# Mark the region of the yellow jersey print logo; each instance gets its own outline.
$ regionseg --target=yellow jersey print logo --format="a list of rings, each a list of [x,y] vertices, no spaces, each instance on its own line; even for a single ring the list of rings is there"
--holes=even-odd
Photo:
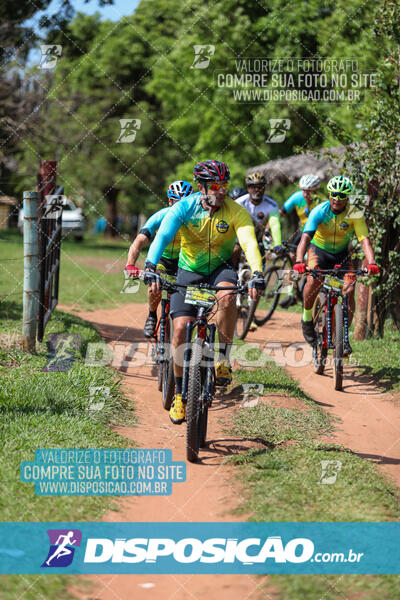
[[[225,233],[228,231],[229,227],[228,223],[227,223],[223,220],[217,221],[216,228],[219,233]]]

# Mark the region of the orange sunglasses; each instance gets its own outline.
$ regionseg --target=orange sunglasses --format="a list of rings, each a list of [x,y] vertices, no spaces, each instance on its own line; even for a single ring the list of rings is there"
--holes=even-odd
[[[228,182],[225,182],[221,183],[213,183],[208,186],[208,189],[211,191],[217,191],[222,188],[222,189],[226,190],[228,187],[229,183]]]

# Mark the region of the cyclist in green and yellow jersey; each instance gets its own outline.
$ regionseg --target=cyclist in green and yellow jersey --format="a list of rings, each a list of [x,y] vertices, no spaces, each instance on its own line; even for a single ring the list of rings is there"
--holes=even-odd
[[[345,176],[335,176],[328,182],[329,200],[320,204],[312,210],[303,230],[301,240],[297,249],[296,262],[293,268],[299,273],[304,273],[306,269],[304,261],[304,256],[308,249],[308,257],[307,266],[311,269],[332,269],[338,266],[343,269],[352,269],[352,263],[348,245],[355,233],[362,247],[367,263],[368,272],[372,274],[379,274],[379,268],[376,264],[367,226],[362,211],[358,209],[348,201],[353,188],[351,181]],[[312,319],[312,308],[316,297],[323,281],[323,277],[319,278],[308,276],[303,295],[304,300],[303,307],[302,329],[305,340],[311,344],[315,343],[315,332]],[[354,277],[349,273],[344,276],[345,284],[344,293],[348,294],[349,320],[350,326],[354,311],[354,290],[355,282]],[[350,346],[344,350],[346,355],[351,354]]]
[[[179,258],[177,283],[184,285],[207,283],[213,286],[235,286],[237,282],[237,273],[231,260],[235,242],[237,238],[245,254],[253,275],[249,283],[249,295],[256,301],[265,285],[262,269],[262,263],[252,220],[247,210],[226,196],[230,174],[226,163],[214,160],[207,160],[195,165],[193,172],[200,191],[177,203],[170,211],[164,220],[149,250],[146,265],[146,275],[155,293],[159,288],[158,278],[155,266],[159,260],[164,249],[180,230],[181,236],[181,248]],[[196,307],[185,302],[185,290],[171,295],[171,315],[173,319],[173,338],[172,343],[174,355],[175,394],[169,415],[173,423],[178,424],[184,422],[186,409],[182,399],[182,358],[177,353],[177,349],[184,346],[187,320],[194,320],[196,313]],[[216,367],[216,385],[224,385],[230,382],[232,377],[229,362],[229,352],[232,342],[236,316],[236,308],[235,297],[226,292],[217,292],[218,308],[216,316],[219,339],[219,357]]]

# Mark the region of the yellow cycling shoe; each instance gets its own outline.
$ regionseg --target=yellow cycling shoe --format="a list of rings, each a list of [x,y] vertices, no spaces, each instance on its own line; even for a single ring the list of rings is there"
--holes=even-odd
[[[227,360],[219,362],[216,366],[216,386],[226,386],[230,384],[232,380],[232,369]]]
[[[182,394],[175,394],[169,412],[169,416],[172,423],[177,424],[181,424],[185,420],[186,416],[186,405],[182,401]]]

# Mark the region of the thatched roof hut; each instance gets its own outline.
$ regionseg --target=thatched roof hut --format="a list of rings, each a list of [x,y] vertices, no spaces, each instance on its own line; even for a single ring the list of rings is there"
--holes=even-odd
[[[309,153],[295,155],[285,158],[281,158],[275,159],[263,164],[250,168],[248,172],[261,171],[266,177],[269,185],[286,185],[297,182],[303,174],[312,173],[319,175],[322,181],[326,181],[336,173],[341,164],[341,158],[346,148],[342,146],[324,149],[320,151],[321,159]],[[337,158],[332,159],[331,155],[337,155]]]

